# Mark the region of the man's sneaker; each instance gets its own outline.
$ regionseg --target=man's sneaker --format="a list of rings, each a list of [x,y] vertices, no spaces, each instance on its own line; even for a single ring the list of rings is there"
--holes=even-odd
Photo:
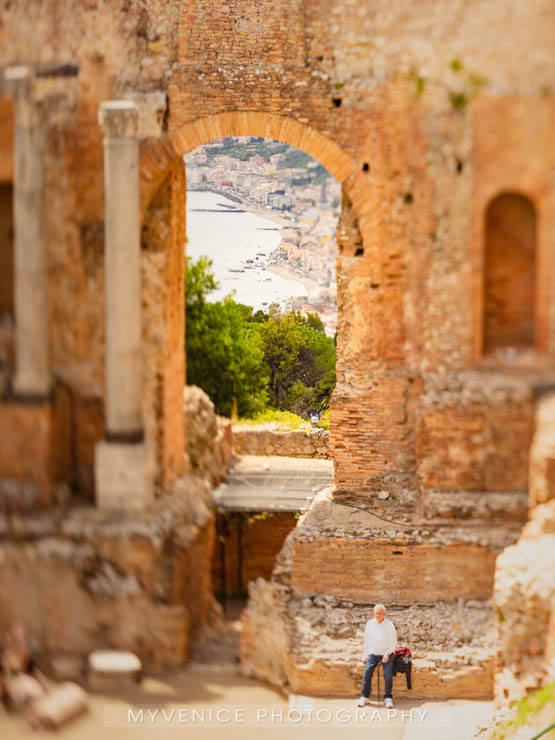
[[[357,706],[362,707],[364,707],[365,706],[367,701],[366,697],[362,696],[358,699]]]
[[[384,703],[384,704],[386,708],[393,708],[393,703],[392,699],[388,697],[389,698],[385,698]]]

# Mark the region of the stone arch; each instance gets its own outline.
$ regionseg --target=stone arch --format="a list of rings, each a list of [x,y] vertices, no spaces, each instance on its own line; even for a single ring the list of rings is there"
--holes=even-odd
[[[525,195],[515,191],[506,191],[499,194],[490,201],[485,212],[483,266],[483,353],[488,354],[496,350],[512,347],[516,349],[531,348],[535,347],[536,327],[537,274],[537,216],[533,202]]]
[[[164,138],[159,141],[149,141],[142,147],[140,168],[141,184],[141,201],[144,209],[149,203],[175,158],[182,156],[199,146],[221,138],[236,136],[259,136],[274,139],[302,150],[317,160],[343,185],[347,185],[347,180],[355,174],[357,168],[355,160],[332,140],[316,129],[289,117],[266,112],[248,111],[232,111],[217,113],[189,122],[178,128],[170,130]],[[353,193],[352,197],[355,203],[360,199]]]
[[[157,335],[184,337],[184,312],[170,305],[172,296],[184,295],[184,255],[180,246],[184,241],[184,223],[181,211],[186,201],[186,186],[183,155],[203,144],[229,136],[259,136],[273,139],[294,146],[318,160],[343,185],[342,221],[350,225],[345,243],[350,244],[338,258],[338,350],[336,398],[337,418],[348,413],[359,402],[342,392],[342,356],[350,352],[349,347],[358,348],[368,323],[362,311],[352,314],[351,308],[357,303],[349,293],[358,290],[366,291],[366,277],[369,251],[364,249],[363,230],[359,228],[359,217],[367,211],[371,202],[369,184],[365,170],[358,166],[354,158],[324,134],[311,127],[286,116],[254,111],[235,111],[213,114],[170,130],[159,140],[147,140],[141,146],[140,165],[141,208],[143,215],[143,245],[146,261],[148,253],[166,251],[168,259],[158,278],[150,283],[164,286],[165,300],[152,293],[143,298],[143,305],[165,302],[159,314],[165,315],[166,328]],[[181,396],[184,379],[184,362],[178,367],[178,353],[185,357],[181,341],[165,342],[164,347],[157,346],[145,338],[145,379],[149,390],[146,394],[145,425],[148,435],[155,438],[158,464],[158,480],[167,486],[182,471],[176,462],[187,432],[183,427],[176,429],[176,415],[168,413]],[[157,220],[163,211],[166,224],[172,224],[166,231],[166,247],[161,246],[159,239],[148,239],[149,224]]]

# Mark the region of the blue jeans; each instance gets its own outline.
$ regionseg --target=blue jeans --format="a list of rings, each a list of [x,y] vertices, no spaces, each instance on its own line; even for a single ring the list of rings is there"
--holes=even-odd
[[[372,677],[375,669],[382,660],[383,655],[369,654],[367,660],[363,680],[362,695],[366,698],[370,698]],[[388,661],[382,664],[385,682],[385,693],[384,698],[392,698],[393,668],[393,655],[390,654]]]

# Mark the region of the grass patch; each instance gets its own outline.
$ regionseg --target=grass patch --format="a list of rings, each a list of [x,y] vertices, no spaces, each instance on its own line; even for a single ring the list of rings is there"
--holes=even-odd
[[[268,409],[252,418],[241,418],[233,423],[241,425],[248,425],[270,423],[276,423],[285,428],[295,430],[311,426],[310,421],[291,412],[274,409]],[[317,426],[329,431],[330,427],[330,415],[329,408],[322,413],[319,424]]]
[[[251,419],[240,419],[235,423],[247,425],[267,423],[277,423],[291,429],[298,429],[310,423],[309,421],[291,412],[274,409],[267,409],[267,410]]]

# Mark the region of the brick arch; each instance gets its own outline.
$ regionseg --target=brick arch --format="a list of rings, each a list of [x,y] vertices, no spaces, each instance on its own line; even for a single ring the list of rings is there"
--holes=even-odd
[[[300,149],[320,162],[343,187],[342,213],[347,213],[350,232],[357,232],[362,244],[365,234],[363,228],[359,229],[360,218],[375,205],[368,178],[352,156],[319,131],[288,117],[269,113],[239,111],[210,115],[171,130],[159,140],[149,140],[141,143],[140,162],[140,179],[144,245],[151,245],[144,253],[165,250],[167,255],[157,286],[164,285],[163,295],[156,289],[145,298],[146,304],[159,305],[157,315],[164,316],[165,329],[158,333],[166,338],[162,347],[152,343],[152,349],[145,352],[149,365],[148,375],[151,390],[147,418],[151,419],[147,432],[156,443],[159,478],[164,485],[169,485],[175,476],[181,474],[180,455],[186,435],[183,415],[173,413],[181,405],[184,380],[184,308],[182,303],[184,294],[184,249],[185,234],[183,199],[186,189],[185,169],[182,156],[203,144],[229,136],[259,136],[274,139]],[[360,353],[368,327],[367,315],[363,310],[351,311],[357,304],[358,290],[367,302],[369,254],[364,251],[364,257],[355,260],[354,255],[343,254],[348,263],[341,268],[342,279],[338,286],[338,317],[342,326],[338,333],[338,365],[337,387],[332,404],[335,409],[340,398],[341,409],[332,424],[333,431],[359,404],[359,399],[345,394],[341,359],[348,350],[349,356]],[[346,460],[345,467],[349,467],[350,444],[341,442]],[[171,225],[169,229],[157,230],[161,222]],[[336,453],[334,457],[335,464],[342,453]],[[160,234],[165,244],[159,243]]]
[[[140,166],[141,180],[141,202],[144,211],[174,160],[203,144],[226,137],[239,136],[258,136],[273,139],[300,149],[317,160],[343,185],[356,171],[356,161],[332,140],[314,128],[289,117],[266,112],[248,111],[233,111],[217,113],[189,122],[178,128],[170,130],[160,141],[147,141],[142,145]]]

